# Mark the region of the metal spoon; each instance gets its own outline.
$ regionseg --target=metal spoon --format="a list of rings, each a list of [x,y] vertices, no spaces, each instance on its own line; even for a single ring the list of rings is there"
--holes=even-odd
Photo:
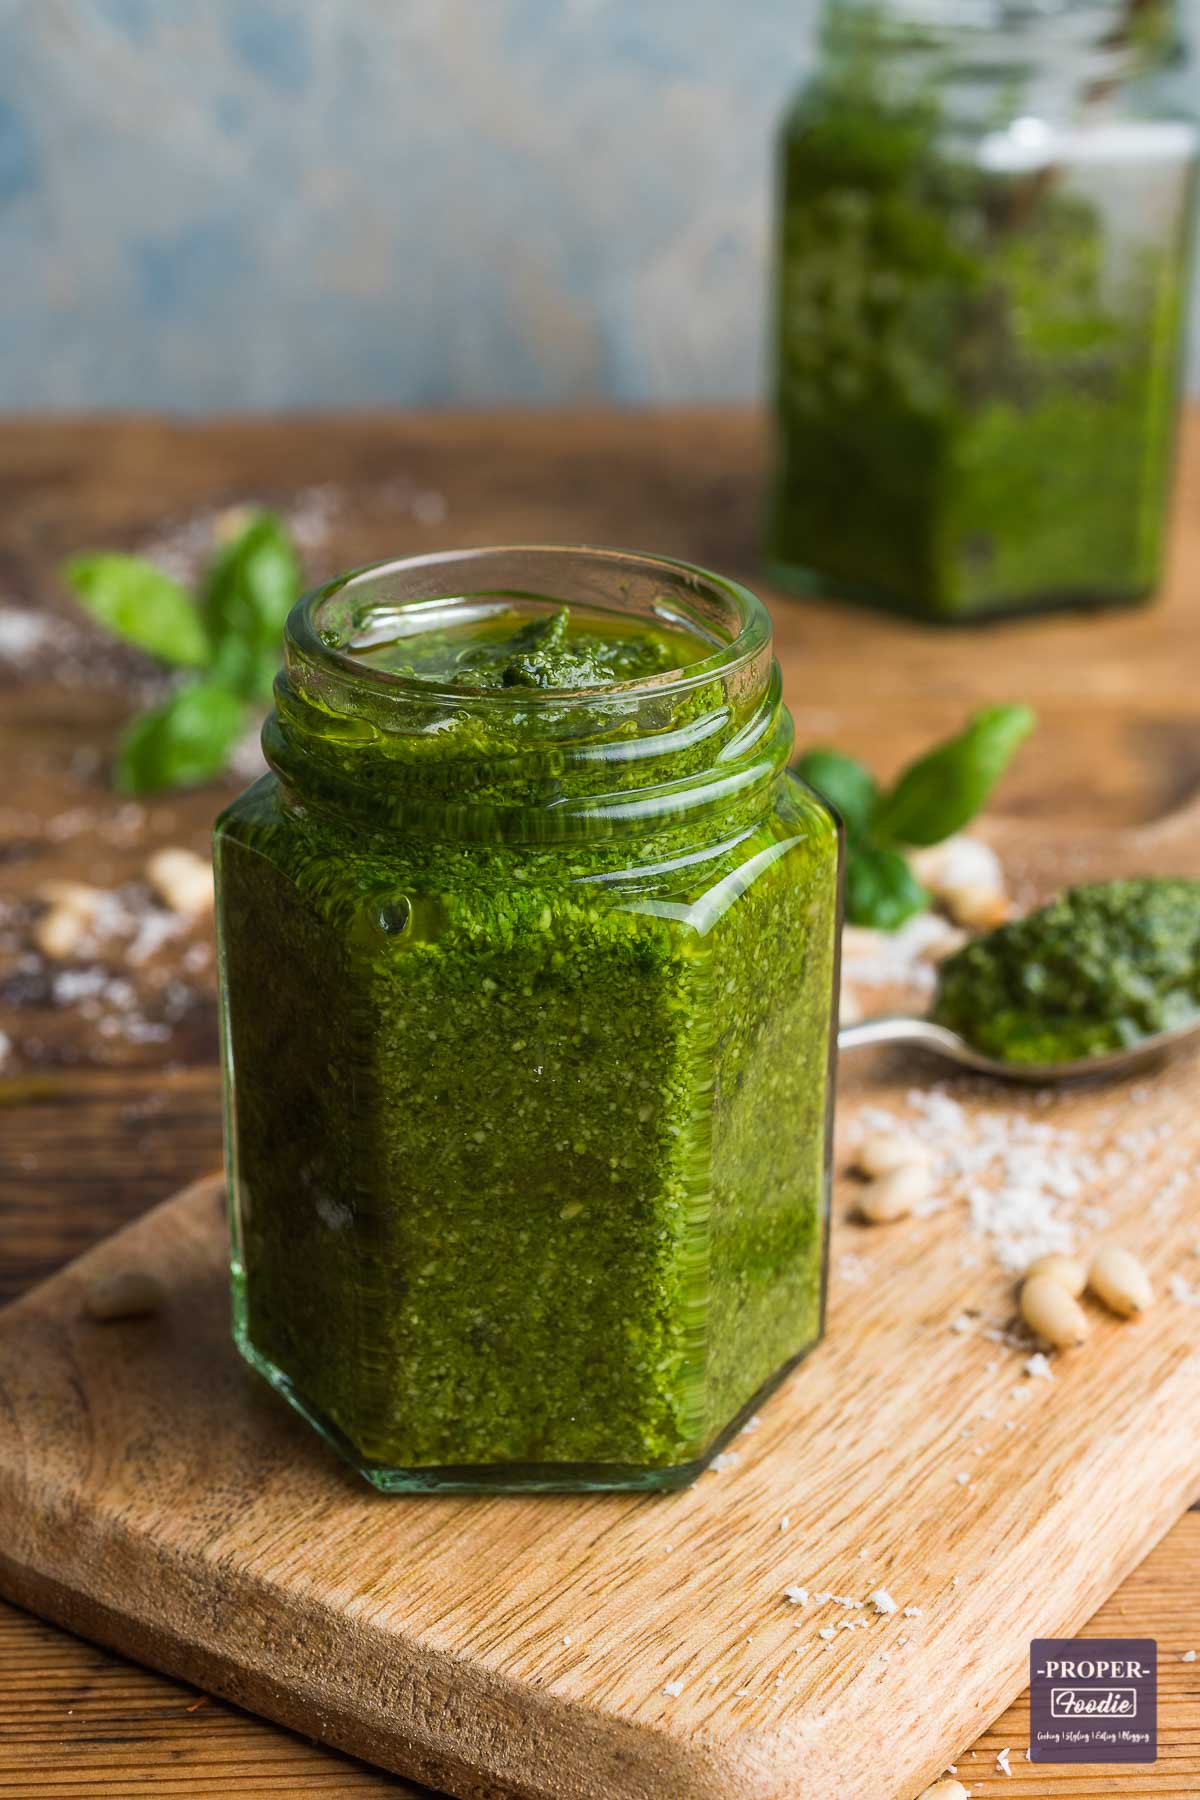
[[[970,1070],[998,1078],[1038,1085],[1058,1083],[1129,1072],[1200,1032],[1200,1017],[1143,1039],[1133,1045],[1097,1055],[1053,1063],[1037,1064],[999,1061],[976,1050],[960,1034],[923,1016],[881,1015],[841,1028],[838,1037],[838,1052],[895,1044],[916,1046]]]

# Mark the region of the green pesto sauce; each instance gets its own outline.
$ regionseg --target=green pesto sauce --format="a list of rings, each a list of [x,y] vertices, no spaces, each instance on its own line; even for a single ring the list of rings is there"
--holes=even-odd
[[[1131,602],[1152,590],[1160,568],[1176,411],[1192,165],[1161,159],[1143,171],[1162,224],[1142,245],[1119,243],[1116,223],[1089,194],[1072,189],[1070,170],[1047,164],[1028,170],[985,169],[949,142],[934,94],[898,98],[867,60],[830,70],[797,101],[784,130],[779,208],[776,317],[776,470],[768,538],[779,576],[935,619],[962,619],[1061,604]]]
[[[932,1015],[982,1051],[1012,1062],[1049,1063],[1102,1054],[1186,1022],[1200,1013],[1200,881],[1140,879],[1082,886],[1068,891],[1043,908],[972,943],[943,963]]]
[[[699,819],[668,811],[633,833],[526,842],[390,823],[388,807],[464,791],[491,797],[478,718],[387,744],[376,817],[343,813],[336,779],[356,751],[334,720],[321,768],[309,767],[301,804],[271,775],[239,798],[218,823],[217,864],[238,1230],[235,1289],[238,1337],[250,1360],[289,1389],[362,1467],[392,1470],[688,1471],[758,1391],[820,1336],[826,1227],[827,1068],[836,932],[836,830],[825,807],[782,770],[771,791]],[[458,629],[388,635],[358,651],[380,666],[456,687],[589,684],[696,662],[712,644],[556,610],[535,636],[519,608]],[[523,735],[538,769],[539,719],[522,713],[504,727],[506,758]],[[617,756],[602,765],[602,792],[637,787],[646,774]],[[596,746],[619,747],[625,726],[596,713]],[[688,721],[694,698],[660,720],[665,739]],[[526,791],[510,767],[508,794]]]
[[[354,650],[360,662],[402,676],[447,686],[478,690],[505,688],[577,689],[641,679],[685,666],[713,648],[684,631],[646,628],[637,621],[613,615],[602,620],[573,617],[566,606],[547,612],[533,612],[499,600],[476,608],[465,621],[443,607],[414,611],[402,635],[386,636]]]

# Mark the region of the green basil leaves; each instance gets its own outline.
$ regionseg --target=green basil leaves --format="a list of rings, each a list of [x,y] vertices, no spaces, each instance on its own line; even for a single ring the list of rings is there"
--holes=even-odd
[[[63,578],[90,615],[118,637],[171,666],[193,672],[193,678],[162,703],[134,720],[120,740],[113,775],[122,791],[138,793],[199,784],[219,775],[249,722],[252,709],[268,701],[279,662],[284,621],[300,590],[300,566],[284,523],[268,512],[250,515],[235,536],[214,553],[195,597],[149,562],[132,555],[105,552],[74,557],[63,567]]]
[[[997,705],[974,714],[963,731],[910,764],[887,791],[882,791],[869,769],[855,759],[831,749],[810,749],[794,765],[797,773],[839,812],[847,829],[846,914],[849,923],[892,931],[928,906],[930,897],[912,873],[903,851],[937,843],[963,829],[985,805],[1017,749],[1037,722],[1031,708],[1021,705]]]

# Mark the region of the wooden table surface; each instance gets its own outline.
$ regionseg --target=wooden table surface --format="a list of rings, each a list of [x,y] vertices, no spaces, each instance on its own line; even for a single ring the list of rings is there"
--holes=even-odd
[[[507,540],[618,543],[678,554],[746,579],[768,598],[800,741],[836,741],[888,771],[979,703],[1016,697],[1039,708],[1039,738],[1005,786],[999,805],[1008,816],[1059,820],[1065,830],[1149,821],[1200,792],[1200,412],[1188,419],[1171,572],[1154,609],[948,633],[779,596],[757,567],[765,443],[757,420],[738,411],[651,415],[511,415],[226,421],[190,427],[153,420],[6,423],[0,430],[0,917],[0,1025],[9,1046],[0,1068],[0,1301],[12,1295],[220,1159],[214,984],[207,926],[173,937],[133,965],[117,941],[99,971],[49,966],[31,946],[39,890],[57,876],[122,890],[137,916],[146,856],[161,844],[205,849],[212,816],[237,783],[133,805],[109,791],[106,761],[122,718],[156,689],[150,665],[101,643],[74,615],[54,575],[62,556],[92,546],[150,549],[179,569],[191,564],[225,508],[253,500],[291,515],[312,576],[388,554]],[[417,1790],[75,1640],[11,1608],[0,1607],[0,1796],[344,1794]],[[1025,1795],[1050,1800],[1175,1800],[1200,1794],[1200,1666],[1180,1659],[1200,1643],[1200,1513],[1190,1513],[1088,1626],[1093,1635],[1156,1636],[1160,1655],[1160,1760],[1152,1771],[1026,1765],[1027,1707],[1019,1702],[959,1762],[973,1796]],[[996,1771],[995,1755],[1014,1748],[1011,1779]]]

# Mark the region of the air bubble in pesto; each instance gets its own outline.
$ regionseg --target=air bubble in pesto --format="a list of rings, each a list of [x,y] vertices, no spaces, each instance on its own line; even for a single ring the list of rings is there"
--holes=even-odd
[[[263,741],[271,768],[217,823],[217,870],[234,1250],[235,1337],[244,1355],[368,1479],[385,1489],[671,1487],[695,1476],[757,1400],[819,1340],[824,1301],[840,840],[832,814],[787,768],[792,738],[764,610],[746,590],[686,565],[616,553],[515,549],[420,558],[357,573],[305,598],[288,622],[285,665]]]

